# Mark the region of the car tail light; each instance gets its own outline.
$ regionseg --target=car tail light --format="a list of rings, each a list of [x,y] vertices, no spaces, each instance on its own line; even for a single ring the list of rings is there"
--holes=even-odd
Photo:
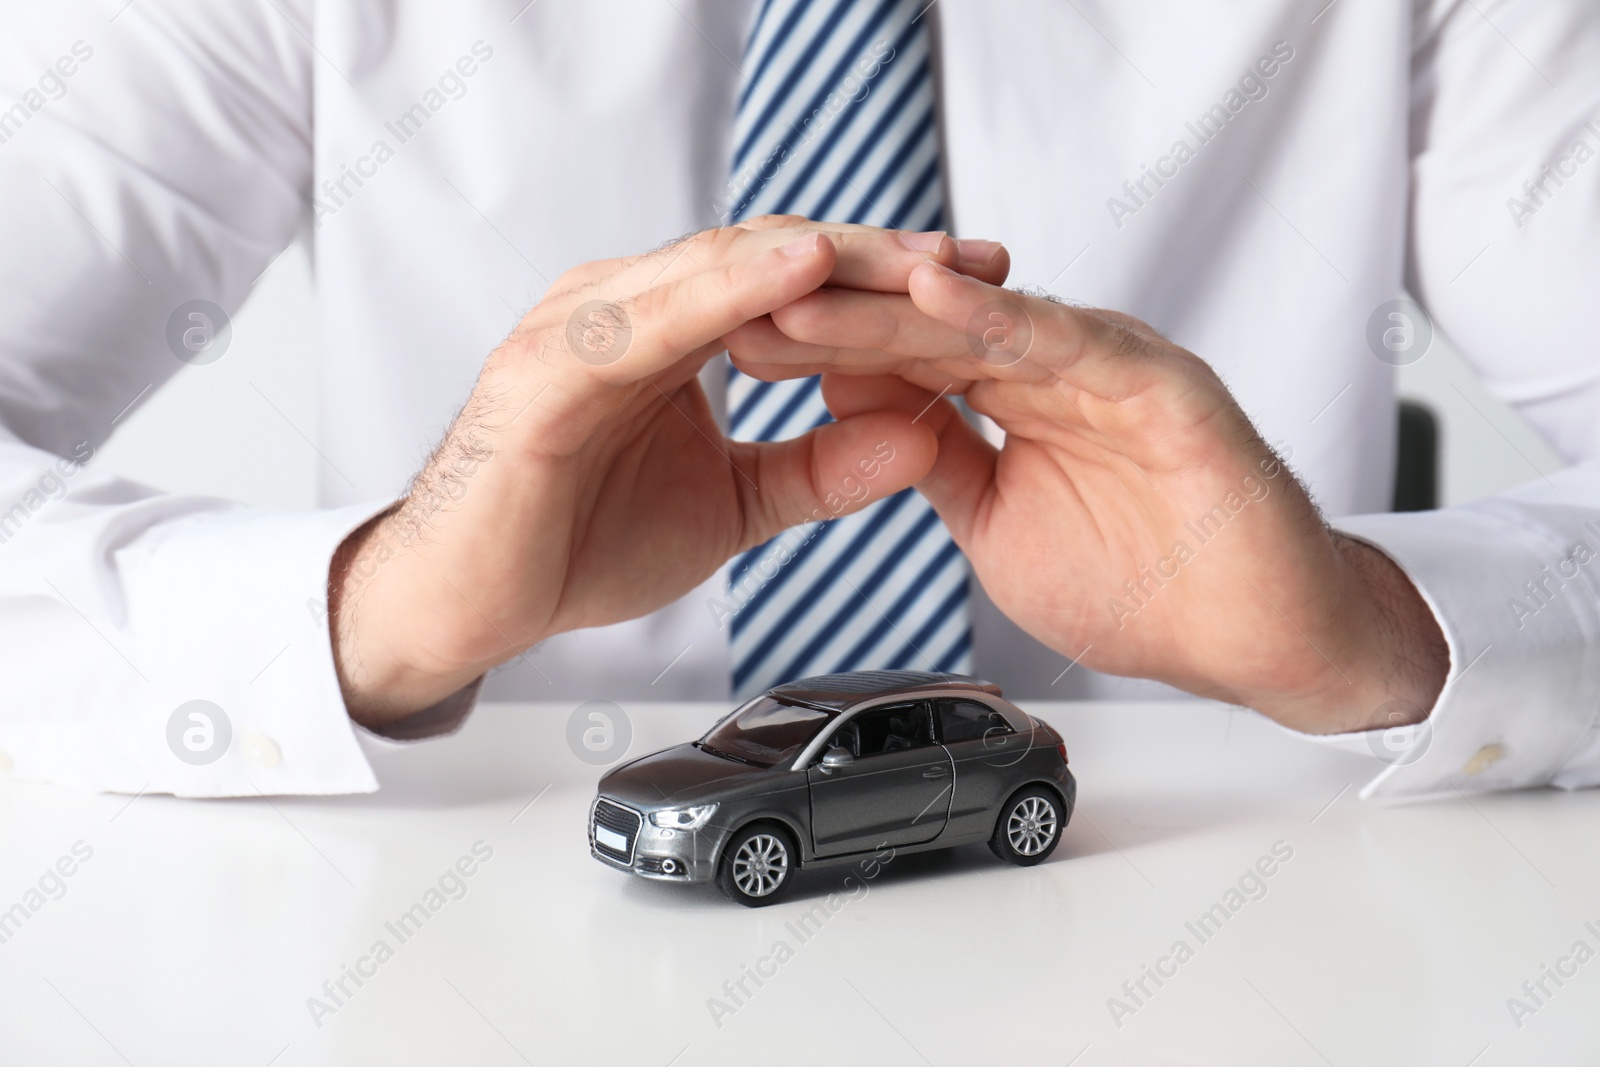
[[[1057,748],[1059,754],[1064,763],[1068,763],[1068,756],[1065,744],[1064,743],[1058,743]]]

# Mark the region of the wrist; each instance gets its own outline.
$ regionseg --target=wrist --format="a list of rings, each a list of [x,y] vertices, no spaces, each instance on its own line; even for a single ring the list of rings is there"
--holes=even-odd
[[[1386,554],[1369,544],[1336,532],[1333,536],[1341,574],[1342,596],[1325,640],[1328,654],[1324,670],[1303,689],[1256,702],[1256,708],[1286,726],[1309,733],[1339,733],[1391,727],[1421,721],[1430,715],[1450,670],[1449,648],[1431,609],[1405,573]]]
[[[401,551],[393,526],[403,505],[382,514],[352,533],[337,547],[330,565],[328,593],[328,622],[336,672],[349,717],[360,725],[376,730],[439,703],[481,677],[488,665],[439,663],[423,650],[411,648],[406,637],[407,607],[387,604],[396,576],[383,571],[398,565]]]

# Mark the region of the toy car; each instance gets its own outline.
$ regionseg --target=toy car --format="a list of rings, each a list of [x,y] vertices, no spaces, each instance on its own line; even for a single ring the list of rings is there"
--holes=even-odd
[[[969,677],[908,671],[870,671],[817,676],[780,685],[731,712],[701,738],[622,764],[602,776],[588,822],[591,853],[605,864],[646,878],[691,883],[714,881],[729,898],[749,906],[772,904],[789,888],[795,869],[848,862],[889,847],[902,854],[986,841],[999,858],[1024,866],[1042,862],[1055,848],[1074,808],[1076,785],[1061,736],[1003,699],[999,686]]]

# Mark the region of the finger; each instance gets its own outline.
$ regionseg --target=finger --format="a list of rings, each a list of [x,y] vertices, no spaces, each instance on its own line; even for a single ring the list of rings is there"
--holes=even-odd
[[[849,229],[839,232],[824,229],[840,248],[839,262],[829,280],[831,286],[882,292],[905,293],[911,272],[928,262],[953,267],[959,260],[959,245],[946,234],[939,231],[919,233],[894,231]]]
[[[942,231],[887,231],[879,228],[847,224],[804,222],[797,226],[770,231],[779,235],[818,231],[828,234],[840,250],[840,260],[828,284],[838,287],[880,292],[905,293],[910,270],[926,262],[938,263],[995,285],[1003,282],[1010,271],[1009,251],[999,242],[972,239],[954,240]]]
[[[737,258],[753,257],[813,233],[825,234],[839,252],[829,284],[904,293],[911,270],[929,261],[952,266],[960,260],[960,247],[944,233],[909,234],[873,228],[801,221],[800,225],[753,228],[743,225],[703,231],[626,262],[609,275],[594,281],[601,296],[613,299],[718,267]]]
[[[806,522],[825,520],[852,513],[914,484],[924,476],[935,460],[935,435],[928,427],[916,424],[904,413],[877,411],[826,424],[799,437],[779,442],[729,442],[730,455],[744,476],[738,479],[745,522],[741,551],[760,545],[788,528]]]
[[[945,392],[955,395],[962,394],[977,376],[964,366],[952,363],[949,373],[944,362],[907,360],[875,350],[835,349],[809,345],[787,338],[767,316],[742,325],[721,339],[736,368],[747,375],[765,381],[779,381],[832,372],[866,375],[895,374],[934,393]]]
[[[952,266],[959,272],[992,285],[1002,285],[1008,276],[1011,264],[1008,250],[999,242],[971,239],[957,239],[957,262]]]
[[[752,321],[723,340],[731,355],[749,365],[787,363],[815,368],[804,373],[812,374],[831,367],[850,368],[866,374],[892,369],[901,355],[915,355],[924,361],[939,358],[941,350],[956,358],[964,353],[956,338],[965,343],[965,335],[928,320],[906,298],[848,288],[823,288],[774,313],[774,317]],[[957,260],[954,269],[992,284],[1002,283],[1009,271],[1009,252],[998,242],[965,239],[955,242]],[[791,220],[793,216],[763,216],[751,224]],[[831,281],[838,286],[838,267]],[[795,377],[791,371],[776,377]]]
[[[884,228],[864,224],[816,220],[800,214],[790,213],[771,213],[747,218],[733,224],[739,228],[754,230],[787,229],[800,230],[808,227],[817,228],[825,228],[831,233],[880,231]]]
[[[639,256],[582,264],[562,274],[546,293],[545,300],[564,295],[579,301],[585,296],[613,302],[650,288],[721,266],[735,258],[758,255],[811,233],[824,233],[833,241],[838,255],[828,282],[835,286],[904,293],[911,270],[928,261],[946,265],[996,283],[1003,280],[1009,268],[1009,253],[997,242],[981,240],[954,241],[941,231],[915,233],[851,224],[816,222],[797,216],[761,216],[734,226],[711,229],[692,234]]]
[[[1159,358],[1169,346],[1150,344],[1148,338],[1127,326],[1095,312],[1005,290],[933,263],[915,269],[909,283],[910,300],[920,312],[966,335],[974,353],[968,362],[975,369],[987,367],[989,376],[1003,380],[1035,380],[1050,378],[1101,397],[1125,399],[1160,378]]]
[[[772,321],[793,344],[783,344],[769,333],[740,335],[738,357],[749,364],[790,365],[790,374],[822,364],[853,373],[902,373],[913,363],[930,365],[949,380],[993,378],[1004,381],[1044,382],[1057,379],[1102,396],[1125,396],[1152,381],[1154,360],[1136,358],[1175,351],[1135,320],[1015,293],[937,265],[917,267],[908,285],[908,297],[821,288],[773,313]]]
[[[892,411],[910,415],[913,425],[924,426],[936,436],[937,448],[934,462],[915,486],[935,508],[958,545],[964,549],[971,544],[974,527],[979,523],[994,483],[998,452],[964,416],[949,398],[917,387],[896,376],[871,377],[824,374],[821,384],[824,400],[837,419],[851,418],[864,411]]]
[[[582,303],[573,308],[566,324],[555,324],[551,345],[569,357],[559,366],[567,375],[614,384],[639,381],[665,370],[752,318],[759,318],[823,284],[833,269],[837,253],[830,239],[820,234],[809,234],[752,257],[733,260],[718,267],[654,286],[634,297]]]
[[[869,225],[811,220],[801,215],[762,215],[736,224],[737,228],[766,236],[826,232],[841,249],[840,261],[831,284],[880,291],[905,292],[905,275],[921,261],[933,261],[967,272],[964,261],[970,261],[971,269],[987,279],[998,269],[1009,269],[1009,256],[997,241],[953,241],[945,231],[897,231]]]
[[[811,293],[762,320],[754,320],[722,339],[738,369],[756,378],[774,381],[832,371],[860,375],[895,374],[936,392],[964,393],[971,382],[990,377],[990,369],[971,363],[972,346],[966,336],[927,317],[904,297],[826,289]],[[796,340],[790,333],[808,340]]]
[[[791,341],[803,342],[803,347],[787,346],[779,350],[790,357],[816,361],[817,351],[807,351],[806,345],[829,351],[828,361],[869,369],[914,356],[920,359],[958,358],[970,352],[967,334],[921,312],[908,295],[861,292],[840,288],[814,291],[772,313],[772,322]]]
[[[986,334],[995,328],[991,305],[1002,304],[1009,308],[1056,307],[1049,302],[984,285],[984,291],[999,295],[978,305],[973,317],[958,328],[926,314],[911,297],[823,287],[774,312],[771,319],[790,344],[766,330],[739,335],[740,357],[770,363],[827,363],[859,373],[876,373],[891,368],[902,360],[957,361],[941,367],[953,376],[970,378],[1039,376],[1036,367],[1021,367],[1011,375],[995,375],[994,367],[1007,365],[1016,354],[989,350]],[[1021,319],[1025,313],[1015,309],[1011,317]]]
[[[752,232],[745,240],[763,243],[778,242],[808,232],[826,233],[839,250],[839,258],[828,285],[848,289],[904,294],[910,273],[919,266],[930,263],[956,268],[962,262],[962,245],[942,231],[910,232],[842,224],[806,222],[798,226]],[[989,276],[995,272],[996,264],[1010,262],[999,246],[978,253],[988,258],[972,266]]]
[[[939,394],[935,391],[924,390],[893,375],[859,376],[825,373],[821,377],[820,386],[823,399],[832,415],[841,420],[872,411],[897,411],[912,417],[913,421],[920,421]]]

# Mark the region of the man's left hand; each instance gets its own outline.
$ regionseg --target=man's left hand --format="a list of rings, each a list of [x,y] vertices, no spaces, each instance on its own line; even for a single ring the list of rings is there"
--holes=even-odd
[[[879,409],[917,413],[938,435],[938,458],[918,488],[930,499],[999,609],[1047,646],[1096,670],[1163,681],[1207,697],[1250,706],[1293,728],[1326,734],[1422,719],[1437,699],[1448,670],[1449,652],[1431,611],[1404,573],[1382,552],[1330,529],[1296,478],[1260,436],[1210,365],[1127,316],[1021,295],[929,263],[915,268],[907,296],[821,289],[725,338],[740,369],[766,379],[823,373],[824,396],[836,418]],[[989,444],[951,402],[956,394],[1007,433],[1002,447]]]

